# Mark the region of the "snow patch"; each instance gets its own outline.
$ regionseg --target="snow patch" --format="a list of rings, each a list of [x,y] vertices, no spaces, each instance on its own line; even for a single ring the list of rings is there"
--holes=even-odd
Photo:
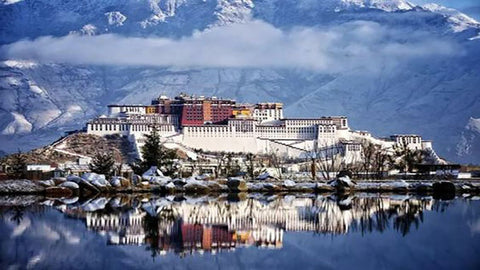
[[[126,21],[127,17],[118,11],[114,11],[112,12],[108,12],[104,14],[107,18],[108,24],[112,26],[122,26],[125,21]]]
[[[24,0],[2,0],[1,3],[5,5],[9,5],[21,2],[22,1]]]
[[[38,65],[36,62],[25,60],[8,60],[1,62],[3,67],[4,66],[5,66],[13,68],[27,69],[36,67]]]
[[[480,28],[480,23],[474,19],[454,9],[445,7],[434,3],[429,3],[431,4],[426,4],[421,6],[422,9],[436,13],[442,15],[447,18],[447,20],[451,23],[451,27],[454,32],[461,32],[468,29],[473,27],[476,28]]]
[[[29,133],[32,131],[32,125],[25,117],[25,116],[19,113],[15,112],[11,112],[12,119],[1,132],[2,136],[3,135],[24,134]]]
[[[408,1],[402,0],[341,0],[342,4],[346,7],[350,7],[369,8],[379,9],[387,12],[402,11],[412,10],[416,6]]]

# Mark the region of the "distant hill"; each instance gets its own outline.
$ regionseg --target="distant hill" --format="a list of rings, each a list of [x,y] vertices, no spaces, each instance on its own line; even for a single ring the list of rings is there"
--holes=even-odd
[[[25,0],[1,2],[0,7],[0,45],[16,43],[21,50],[27,39],[47,42],[53,37],[61,38],[76,36],[83,38],[105,37],[116,48],[136,38],[164,38],[168,43],[231,26],[261,21],[270,30],[267,35],[257,35],[255,41],[285,33],[281,39],[293,43],[299,51],[312,44],[311,39],[322,39],[318,46],[328,52],[326,64],[318,70],[302,66],[302,61],[313,64],[309,55],[303,57],[291,51],[295,65],[264,66],[246,65],[220,67],[214,66],[146,66],[126,64],[76,64],[59,61],[24,61],[15,57],[7,57],[0,65],[0,149],[7,152],[32,149],[50,143],[66,130],[83,128],[86,120],[105,113],[108,103],[146,103],[160,94],[174,96],[183,91],[200,95],[226,97],[248,102],[277,101],[285,103],[285,116],[347,115],[354,129],[371,131],[375,136],[386,136],[397,133],[416,133],[434,141],[435,152],[448,160],[465,163],[480,163],[480,155],[474,151],[480,143],[480,131],[468,129],[470,118],[480,118],[480,23],[455,10],[433,4],[418,6],[404,0],[322,0],[314,1],[280,0],[173,0],[166,1],[110,0],[100,1]],[[206,60],[229,59],[230,54],[221,56],[205,47]],[[274,44],[267,43],[265,50],[256,52],[252,62],[270,52]],[[248,55],[249,51],[230,42],[231,50]],[[122,61],[134,58],[137,53],[119,55],[114,59]],[[146,59],[170,54],[155,49]],[[46,52],[55,56],[60,52],[46,45]],[[139,44],[133,48],[140,54],[147,48]],[[196,58],[186,49],[177,54]]]

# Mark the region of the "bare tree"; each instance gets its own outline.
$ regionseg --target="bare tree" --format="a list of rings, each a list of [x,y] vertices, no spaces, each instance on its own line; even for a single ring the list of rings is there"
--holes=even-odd
[[[406,174],[408,172],[412,172],[415,164],[419,164],[423,162],[425,155],[425,151],[416,149],[409,148],[407,143],[403,142],[394,146],[394,157],[391,163],[395,167]]]
[[[315,159],[318,166],[319,171],[324,179],[329,180],[331,179],[331,173],[340,171],[344,166],[342,163],[340,155],[339,155],[342,151],[342,146],[337,143],[327,144],[329,143],[325,142],[317,147],[316,151],[312,153],[314,161]]]

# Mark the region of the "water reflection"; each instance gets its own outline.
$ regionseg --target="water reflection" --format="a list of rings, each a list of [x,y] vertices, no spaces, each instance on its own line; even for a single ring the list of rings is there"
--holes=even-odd
[[[343,197],[298,195],[272,196],[252,195],[225,195],[218,197],[186,197],[182,196],[160,197],[155,195],[104,197],[87,199],[49,200],[33,196],[15,197],[0,197],[0,268],[5,269],[9,267],[63,269],[74,263],[78,269],[132,267],[156,268],[159,262],[163,267],[196,268],[298,268],[301,264],[305,268],[351,268],[362,262],[374,269],[378,264],[399,269],[405,268],[405,262],[412,269],[419,263],[450,268],[460,265],[464,268],[475,268],[478,264],[475,253],[480,247],[480,208],[479,201],[461,198],[448,201],[437,200],[431,197],[395,195],[359,194]],[[296,257],[309,259],[299,262]]]
[[[364,234],[376,231],[381,232],[392,229],[405,236],[414,228],[418,228],[423,221],[423,212],[434,209],[444,209],[449,202],[436,201],[430,197],[422,197],[401,195],[381,196],[364,194],[345,197],[328,196],[306,197],[285,196],[281,197],[253,197],[235,200],[225,197],[216,198],[204,197],[197,198],[183,197],[147,197],[123,196],[110,198],[100,197],[83,202],[77,201],[71,204],[50,201],[42,202],[55,207],[69,217],[82,220],[88,229],[106,236],[107,245],[146,245],[152,256],[163,255],[170,252],[184,256],[189,254],[209,252],[214,253],[237,248],[253,246],[275,249],[282,249],[285,233],[302,231],[313,232],[317,234],[345,234],[358,231]],[[17,221],[22,218],[16,207],[10,209],[10,218]]]

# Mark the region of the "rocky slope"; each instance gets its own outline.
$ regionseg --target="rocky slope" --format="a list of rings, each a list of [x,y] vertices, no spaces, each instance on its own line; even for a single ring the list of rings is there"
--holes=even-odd
[[[112,153],[116,161],[126,163],[133,161],[134,156],[132,147],[128,140],[119,136],[100,137],[83,133],[76,133],[62,138],[50,145],[38,148],[21,154],[25,157],[27,164],[47,164],[56,163],[75,162],[82,157],[92,158],[99,153]],[[2,163],[4,162],[8,163],[12,156],[7,156],[2,159]]]
[[[286,116],[348,115],[352,128],[368,130],[380,136],[396,133],[418,133],[433,141],[438,153],[448,159],[464,162],[480,162],[480,156],[471,151],[467,154],[458,150],[478,143],[478,134],[465,141],[465,132],[479,134],[477,130],[465,129],[471,117],[478,118],[480,114],[480,76],[480,39],[474,39],[479,33],[479,24],[474,20],[454,10],[435,5],[417,6],[402,0],[328,0],[324,1],[236,0],[203,1],[199,0],[144,1],[124,0],[92,1],[26,0],[0,6],[0,44],[13,43],[25,38],[36,39],[44,36],[97,35],[113,33],[122,37],[161,37],[170,38],[189,37],[196,31],[211,31],[227,25],[259,20],[285,33],[295,33],[299,27],[322,34],[341,35],[327,50],[332,57],[329,66],[318,70],[295,66],[288,68],[275,66],[231,67],[139,67],[128,65],[99,65],[59,63],[12,58],[6,55],[0,67],[0,150],[12,152],[20,148],[26,150],[53,141],[66,130],[82,128],[85,120],[105,112],[105,105],[112,103],[148,103],[151,98],[160,94],[175,95],[180,91],[235,98],[240,101],[280,101],[286,104]],[[450,49],[443,53],[441,48],[429,45],[430,40],[446,43]],[[361,55],[365,48],[383,53]],[[409,57],[402,57],[407,49]]]

